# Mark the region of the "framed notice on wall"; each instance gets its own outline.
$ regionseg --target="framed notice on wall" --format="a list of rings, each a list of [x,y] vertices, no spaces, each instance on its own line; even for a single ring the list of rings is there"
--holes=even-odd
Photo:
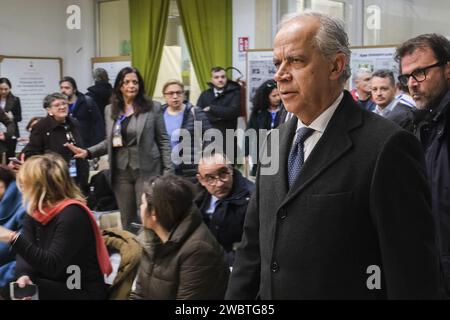
[[[273,78],[276,72],[276,69],[273,63],[273,49],[263,49],[261,50],[248,50],[247,55],[247,98],[247,114],[250,115],[252,108],[252,104],[251,102],[256,91],[259,86],[265,81]]]
[[[43,108],[43,100],[49,93],[59,92],[59,82],[62,76],[62,59],[50,57],[34,57],[4,56],[0,55],[0,76],[8,78],[11,82],[12,86],[12,93],[20,98],[22,109],[22,120],[19,124],[19,128],[21,135],[26,136],[25,126],[31,118],[35,116],[45,116],[46,112]],[[18,150],[24,146],[18,145]]]
[[[381,69],[387,69],[393,71],[396,79],[399,72],[399,68],[398,64],[395,60],[395,55],[397,46],[394,45],[390,46],[379,46],[357,47],[351,47],[351,63],[352,75],[356,74],[359,68],[364,68],[368,69],[372,72]],[[349,82],[350,90],[355,86],[354,82],[353,75]]]
[[[92,58],[91,61],[93,71],[97,68],[102,68],[106,70],[109,76],[110,82],[113,87],[119,71],[125,67],[131,67],[131,56],[118,56],[114,57],[104,57]]]

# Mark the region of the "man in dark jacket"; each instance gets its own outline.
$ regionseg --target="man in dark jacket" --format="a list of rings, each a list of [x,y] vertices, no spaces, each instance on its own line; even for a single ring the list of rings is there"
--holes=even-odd
[[[212,127],[219,130],[221,132],[223,139],[223,153],[227,153],[226,146],[227,146],[226,131],[227,129],[231,129],[235,130],[237,127],[237,120],[240,114],[240,87],[238,83],[227,79],[226,71],[221,67],[214,67],[211,71],[212,74],[211,83],[209,83],[210,88],[202,93],[196,105],[201,108],[207,115]],[[236,156],[236,139],[234,139],[234,153]]]
[[[94,86],[89,87],[86,96],[90,97],[94,100],[98,107],[103,118],[104,118],[104,110],[107,105],[110,104],[110,100],[113,90],[112,86],[109,82],[109,78],[108,74],[106,70],[102,68],[95,69],[93,74],[95,82]]]
[[[441,288],[435,226],[430,207],[430,194],[426,180],[423,151],[414,136],[393,123],[359,107],[344,87],[351,73],[348,37],[341,21],[331,16],[315,12],[308,12],[285,18],[274,41],[274,64],[277,70],[275,79],[287,111],[295,113],[295,117],[269,134],[261,154],[254,194],[248,205],[242,241],[236,253],[236,259],[226,295],[227,299],[337,299],[436,299],[440,297]],[[266,153],[274,147],[279,147],[278,152]]]
[[[69,112],[70,116],[78,120],[80,124],[80,131],[83,141],[84,147],[92,147],[105,139],[105,129],[104,120],[101,115],[98,107],[93,99],[79,92],[78,93],[77,85],[74,79],[70,77],[64,77],[60,82],[60,92],[68,97],[69,103]]]
[[[391,120],[410,112],[412,108],[404,104],[395,98],[396,88],[394,75],[392,71],[384,69],[381,69],[374,72],[371,79],[371,84],[372,96],[376,106],[373,112],[387,119]]]
[[[229,161],[221,154],[216,153],[210,156],[206,156],[201,159],[198,168],[198,180],[204,188],[197,198],[196,203],[201,212],[205,222],[224,249],[226,253],[229,266],[232,266],[234,262],[234,247],[241,241],[246,210],[251,194],[254,189],[254,184],[242,176],[240,172],[232,167]]]
[[[400,63],[401,70],[399,80],[403,84],[408,86],[410,92],[416,103],[418,110],[411,112],[400,119],[400,123],[406,129],[412,130],[421,143],[425,152],[425,158],[429,182],[431,187],[432,205],[432,212],[438,224],[440,251],[447,292],[450,297],[450,150],[449,146],[450,136],[450,90],[449,86],[450,74],[450,41],[441,35],[433,34],[424,34],[407,41],[397,50],[397,59]]]

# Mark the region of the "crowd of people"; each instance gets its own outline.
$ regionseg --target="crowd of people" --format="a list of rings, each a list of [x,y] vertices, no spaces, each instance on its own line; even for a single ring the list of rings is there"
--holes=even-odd
[[[12,85],[8,79],[0,77],[0,120],[6,128],[0,133],[0,145],[9,158],[16,157],[17,139],[28,143],[11,164],[0,169],[0,292],[3,299],[17,299],[8,284],[16,281],[19,287],[37,285],[39,299],[421,299],[450,298],[450,41],[439,34],[424,34],[408,40],[396,50],[400,70],[373,70],[362,68],[354,72],[354,89],[350,92],[345,89],[351,74],[348,38],[341,21],[325,14],[310,12],[287,17],[282,23],[274,41],[275,78],[267,80],[256,90],[247,129],[258,131],[257,141],[244,143],[245,155],[252,163],[250,178],[244,175],[237,161],[237,136],[230,140],[227,130],[236,130],[242,91],[239,84],[227,78],[226,70],[220,66],[211,68],[211,82],[195,104],[186,99],[184,84],[178,80],[169,80],[162,88],[166,103],[162,105],[146,95],[144,81],[138,69],[127,67],[120,71],[112,87],[105,69],[94,70],[95,83],[85,95],[78,91],[75,79],[66,76],[60,80],[60,92],[49,94],[42,104],[48,116],[32,119],[27,127],[29,139],[21,138],[17,123],[22,120],[20,99],[11,93]],[[100,230],[96,216],[88,205],[90,168],[88,161],[106,155],[110,166],[103,174],[120,213],[123,230]],[[121,255],[120,268],[114,265],[112,255]],[[277,171],[266,175],[264,169],[275,164]],[[269,150],[276,150],[277,158],[270,154]],[[368,270],[380,270],[373,276]]]

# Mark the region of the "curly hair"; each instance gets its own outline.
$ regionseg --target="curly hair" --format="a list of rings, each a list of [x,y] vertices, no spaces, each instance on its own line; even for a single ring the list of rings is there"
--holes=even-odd
[[[275,81],[271,79],[266,81],[257,89],[252,101],[253,105],[252,113],[256,114],[256,113],[267,110],[270,106],[270,101],[269,97],[273,90],[277,88],[277,85]]]

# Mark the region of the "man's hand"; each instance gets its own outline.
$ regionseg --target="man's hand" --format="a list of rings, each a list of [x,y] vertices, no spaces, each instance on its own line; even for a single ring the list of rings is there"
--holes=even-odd
[[[210,111],[210,107],[208,107],[210,106],[206,107],[202,110],[205,112],[209,112]]]
[[[19,159],[14,159],[14,161],[11,160],[8,164],[8,167],[12,170],[17,173],[19,171],[25,160],[25,154],[23,153],[21,153]]]
[[[74,158],[84,159],[88,157],[88,151],[84,149],[77,147],[72,143],[67,143],[63,145],[68,148],[73,154],[74,152]]]

